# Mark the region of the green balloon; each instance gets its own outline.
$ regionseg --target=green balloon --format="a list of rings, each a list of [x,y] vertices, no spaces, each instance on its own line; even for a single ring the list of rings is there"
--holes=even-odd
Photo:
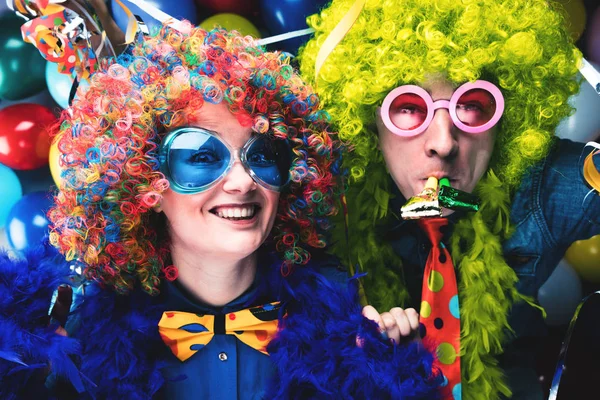
[[[21,33],[20,27],[26,21],[13,15],[0,18],[0,98],[13,101],[23,99],[31,96],[45,89],[46,85],[45,78],[45,60],[36,48],[32,44],[24,42]]]

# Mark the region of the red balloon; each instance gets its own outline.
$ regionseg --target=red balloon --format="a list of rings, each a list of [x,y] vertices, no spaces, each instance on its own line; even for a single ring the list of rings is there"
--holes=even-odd
[[[0,110],[0,163],[17,170],[29,170],[39,168],[48,164],[49,152],[51,142],[48,129],[57,119],[50,109],[42,105],[29,103],[19,103]]]
[[[233,13],[241,15],[251,16],[258,13],[259,7],[259,0],[195,0],[197,5],[206,9],[214,13]]]

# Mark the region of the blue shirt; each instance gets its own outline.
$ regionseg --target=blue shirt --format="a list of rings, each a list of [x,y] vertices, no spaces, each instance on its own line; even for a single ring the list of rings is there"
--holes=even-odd
[[[275,369],[268,356],[239,341],[235,336],[217,333],[210,342],[186,361],[182,362],[174,355],[170,354],[163,372],[167,380],[163,390],[166,399],[203,399],[238,400],[263,399],[268,382],[274,375]],[[271,279],[278,274],[268,273],[267,268],[276,269],[281,262],[276,259],[268,259],[262,258],[253,283],[247,291],[223,307],[213,307],[195,300],[176,282],[166,283],[163,292],[166,310],[172,310],[215,315],[238,311],[253,306],[269,303],[277,300],[281,279]],[[327,265],[320,263],[320,271],[331,280],[339,283],[348,281],[346,273]]]

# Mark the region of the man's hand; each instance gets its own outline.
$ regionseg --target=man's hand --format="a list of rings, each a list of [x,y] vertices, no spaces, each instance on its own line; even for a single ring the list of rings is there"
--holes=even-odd
[[[372,306],[369,305],[364,307],[362,312],[363,316],[377,323],[383,336],[397,343],[401,342],[402,338],[406,338],[411,336],[418,331],[419,325],[419,316],[416,310],[413,308],[404,309],[397,307],[392,308],[389,312],[385,312],[381,314]]]

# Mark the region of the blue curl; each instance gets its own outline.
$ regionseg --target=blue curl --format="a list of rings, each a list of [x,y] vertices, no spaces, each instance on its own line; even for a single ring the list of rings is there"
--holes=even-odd
[[[205,76],[212,77],[213,77],[217,70],[216,67],[212,61],[208,60],[207,60],[198,66],[199,70],[203,72]]]
[[[100,163],[102,158],[101,155],[100,149],[96,147],[91,147],[93,148],[89,148],[86,152],[86,159],[87,159],[89,163]]]

